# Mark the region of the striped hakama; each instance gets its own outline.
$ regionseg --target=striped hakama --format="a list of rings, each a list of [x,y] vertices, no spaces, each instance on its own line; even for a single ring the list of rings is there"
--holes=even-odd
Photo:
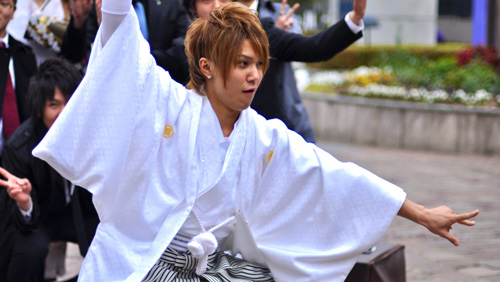
[[[213,282],[236,281],[274,281],[271,273],[268,268],[256,265],[234,257],[222,251],[215,252],[208,257],[207,271],[199,277],[196,273],[197,258],[196,260],[189,251],[182,253],[168,247],[144,279],[143,282],[172,282],[176,281],[191,282],[195,282],[208,281]]]

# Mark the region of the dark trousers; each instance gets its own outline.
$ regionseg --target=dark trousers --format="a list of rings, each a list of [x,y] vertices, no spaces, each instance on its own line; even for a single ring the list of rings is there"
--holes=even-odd
[[[77,242],[76,234],[72,211],[69,205],[63,212],[49,215],[40,228],[32,231],[22,232],[18,230],[14,230],[11,234],[12,238],[10,246],[2,246],[2,252],[8,252],[1,254],[4,258],[0,265],[0,280],[5,276],[7,282],[40,282],[44,281],[45,259],[48,253],[48,247],[50,242],[55,241],[64,241]]]

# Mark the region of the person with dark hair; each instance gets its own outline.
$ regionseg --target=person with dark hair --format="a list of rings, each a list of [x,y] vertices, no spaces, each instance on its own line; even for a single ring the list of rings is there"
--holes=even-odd
[[[0,185],[7,189],[0,189],[0,250],[0,281],[12,282],[17,281],[43,281],[44,277],[45,264],[49,243],[55,241],[68,241],[78,243],[82,256],[86,253],[98,223],[98,217],[91,201],[91,193],[73,185],[59,174],[46,163],[32,156],[31,152],[44,136],[62,111],[80,82],[82,76],[69,62],[56,58],[45,60],[30,82],[28,104],[30,117],[22,123],[5,145],[0,173],[7,180],[0,180]]]
[[[275,4],[265,1],[239,0],[237,1],[256,10],[269,40],[271,57],[269,69],[261,84],[252,103],[251,107],[268,119],[277,118],[284,122],[288,128],[300,134],[306,141],[314,143],[316,139],[305,108],[297,88],[291,61],[308,62],[316,62],[330,59],[360,38],[364,27],[362,19],[366,8],[366,0],[354,0],[353,5],[353,11],[346,15],[346,17],[322,32],[310,37],[303,36],[297,32],[301,29],[296,24],[292,26],[286,23],[285,28],[291,28],[288,32],[275,26],[275,20],[281,20],[279,16],[286,13],[286,6],[281,5],[279,9],[275,8]],[[191,18],[207,18],[211,10],[232,1],[230,0],[183,0],[183,6],[190,14]]]
[[[343,281],[356,261],[357,256],[380,240],[397,214],[414,221],[458,246],[458,239],[449,232],[453,224],[475,225],[471,220],[479,211],[457,214],[447,207],[428,209],[409,200],[402,189],[351,163],[342,163],[315,145],[307,142],[277,119],[266,120],[249,107],[269,64],[269,42],[257,16],[249,8],[237,3],[230,3],[212,11],[208,17],[195,20],[188,30],[185,43],[191,79],[186,88],[172,79],[153,59],[147,42],[141,34],[131,0],[103,0],[102,24],[97,36],[86,75],[73,97],[45,137],[33,151],[34,156],[44,160],[73,183],[90,191],[101,222],[82,266],[79,278],[86,281]]]
[[[82,76],[79,72],[75,72],[74,68],[68,65],[68,62],[63,60],[50,60],[49,62],[40,66],[40,69],[30,81],[28,101],[29,111],[32,122],[36,122],[38,118],[43,116],[47,109],[47,101],[62,101],[58,105],[62,108],[57,110],[58,114],[60,112],[75,90],[80,82]],[[50,121],[45,119],[49,117],[43,117],[43,122],[48,129],[52,125],[54,118]]]
[[[30,77],[36,72],[37,66],[35,56],[30,47],[25,45],[10,35],[7,31],[7,26],[13,17],[16,10],[16,1],[12,0],[0,0],[0,134],[0,157],[4,142],[8,139],[17,127],[28,118],[28,114],[25,109],[29,82]]]

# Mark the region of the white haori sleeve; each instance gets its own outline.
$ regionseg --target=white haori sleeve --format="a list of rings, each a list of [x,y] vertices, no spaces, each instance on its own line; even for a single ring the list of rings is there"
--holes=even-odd
[[[344,281],[359,254],[376,244],[383,236],[399,210],[406,196],[403,190],[366,170],[354,164],[340,162],[331,155],[313,144],[307,143],[297,134],[288,130],[282,122],[275,120],[267,121],[255,115],[253,119],[256,135],[249,134],[248,142],[257,144],[257,152],[247,152],[242,163],[242,171],[248,171],[253,167],[262,173],[255,190],[242,189],[242,208],[246,223],[236,225],[237,230],[240,226],[248,226],[256,244],[245,243],[235,247],[235,252],[240,252],[246,259],[245,252],[256,258],[261,257],[271,270],[276,281]],[[251,249],[253,244],[258,246],[258,253]],[[235,231],[235,235],[246,233]]]
[[[105,215],[98,203],[105,203],[109,210],[117,198],[117,189],[124,187],[135,188],[144,184],[148,179],[133,178],[147,167],[156,156],[164,128],[165,118],[175,119],[187,97],[185,88],[172,82],[168,74],[158,67],[150,53],[150,47],[141,35],[137,19],[133,9],[129,9],[128,14],[105,45],[98,44],[101,40],[101,29],[98,32],[86,75],[64,110],[41,142],[34,150],[33,155],[46,161],[67,179],[75,184],[86,188],[97,197],[96,207],[102,220]]]

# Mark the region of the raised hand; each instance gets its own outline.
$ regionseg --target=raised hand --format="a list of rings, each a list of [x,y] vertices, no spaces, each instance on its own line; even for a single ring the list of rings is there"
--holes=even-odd
[[[291,27],[294,21],[294,18],[292,17],[296,10],[300,7],[299,3],[294,4],[291,9],[287,12],[286,11],[287,4],[287,0],[283,0],[279,15],[274,25],[278,28],[288,31]]]
[[[406,199],[403,204],[398,213],[398,215],[413,221],[426,227],[429,231],[446,239],[456,246],[459,246],[459,240],[449,232],[454,224],[457,223],[469,226],[474,226],[476,222],[469,220],[478,215],[479,211],[478,210],[467,213],[457,214],[451,209],[449,207],[443,206],[437,208],[429,209],[415,203],[408,199]]]
[[[92,0],[71,0],[70,3],[71,11],[73,18],[73,24],[74,28],[78,29],[82,29],[84,26],[84,24],[89,15],[92,8]]]
[[[474,226],[476,222],[468,220],[478,215],[479,211],[477,210],[472,212],[459,214],[455,214],[455,212],[448,207],[443,206],[432,209],[428,209],[427,212],[428,213],[427,220],[423,225],[427,227],[431,232],[440,236],[448,240],[456,246],[459,246],[459,240],[453,235],[449,232],[452,228],[453,224],[457,223],[469,226]]]
[[[29,179],[21,179],[11,174],[6,170],[0,166],[0,174],[8,180],[0,180],[0,186],[7,188],[8,195],[17,202],[19,207],[27,212],[29,210],[31,202],[30,199],[30,193],[32,188]]]
[[[349,16],[351,21],[357,25],[358,25],[363,18],[365,14],[366,8],[367,0],[354,0],[353,5],[353,11],[350,12]]]

